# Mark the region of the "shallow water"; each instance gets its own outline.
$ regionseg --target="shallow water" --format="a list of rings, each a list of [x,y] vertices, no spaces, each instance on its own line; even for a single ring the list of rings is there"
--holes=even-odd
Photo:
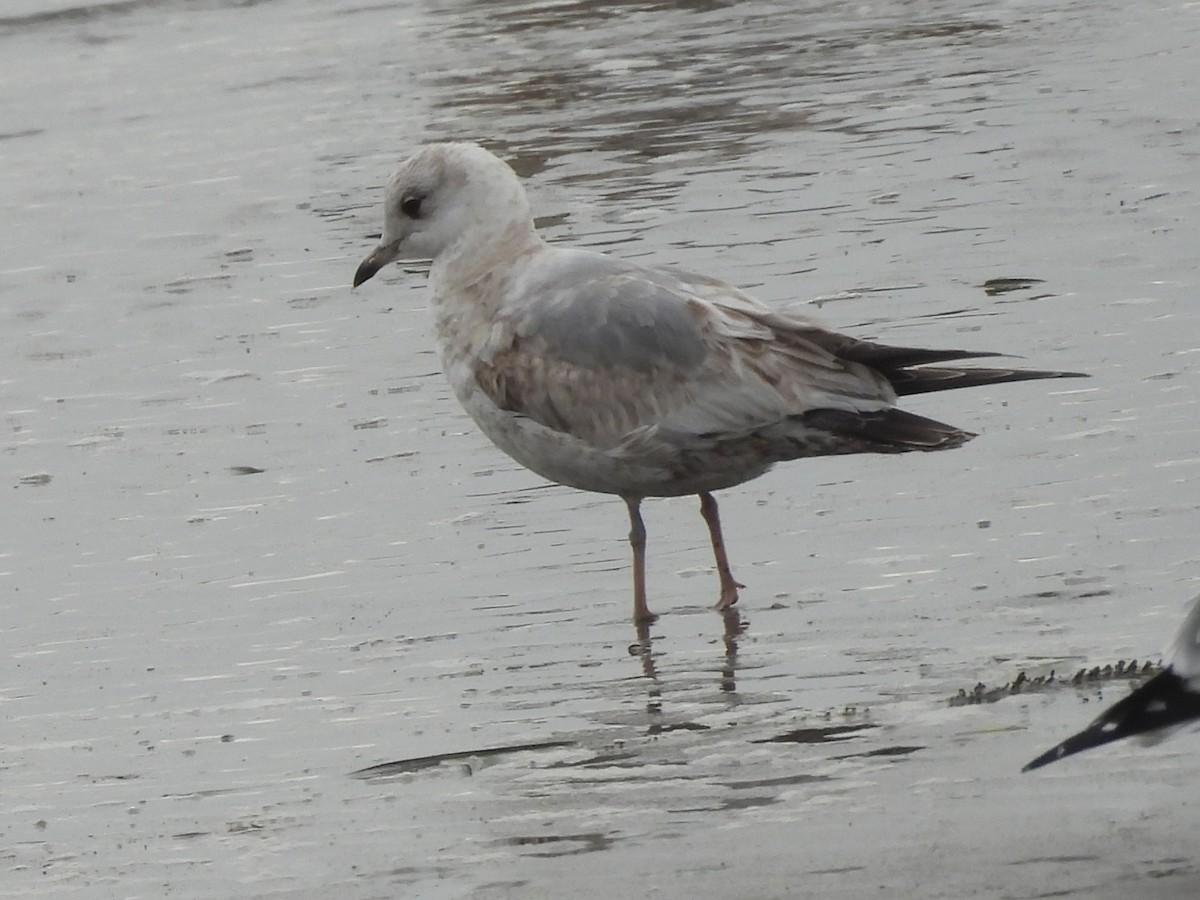
[[[1159,654],[1197,588],[1198,311],[1195,266],[1199,12],[1183,4],[1134,8],[1118,3],[503,3],[136,2],[80,5],[22,0],[0,14],[0,318],[1,466],[10,501],[0,508],[0,690],[7,816],[0,820],[0,896],[509,897],[616,897],[866,897],[1196,896],[1196,742],[1109,748],[1021,777],[1020,765],[1085,723],[1125,686],[1053,691],[953,709],[945,698],[978,682]],[[459,410],[438,372],[419,275],[395,267],[352,295],[348,281],[378,231],[382,181],[416,144],[440,138],[478,138],[515,162],[551,239],[708,272],[867,338],[1020,353],[1033,366],[1091,371],[1091,381],[1009,385],[911,400],[909,408],[982,433],[956,453],[797,462],[723,496],[722,514],[744,597],[736,621],[719,617],[704,530],[692,500],[649,502],[651,604],[662,616],[646,636],[631,627],[625,511],[618,501],[542,484],[493,449]],[[1002,277],[1029,280],[1004,293],[984,288]],[[373,777],[352,771],[409,760]]]

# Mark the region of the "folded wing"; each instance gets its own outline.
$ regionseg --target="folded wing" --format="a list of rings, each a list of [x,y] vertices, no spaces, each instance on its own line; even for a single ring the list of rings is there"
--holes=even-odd
[[[972,434],[894,408],[897,395],[1065,374],[1016,370],[937,367],[928,364],[997,354],[900,348],[862,341],[831,331],[806,318],[778,313],[727,284],[682,272],[644,269],[604,256],[577,251],[558,251],[499,315],[488,350],[475,368],[478,384],[498,406],[600,447],[614,447],[640,428],[719,439],[767,433],[782,442],[777,458],[808,454],[803,448],[788,451],[789,429],[797,435],[827,434],[848,439],[840,450],[834,442],[808,448],[814,453],[933,449],[960,444]]]

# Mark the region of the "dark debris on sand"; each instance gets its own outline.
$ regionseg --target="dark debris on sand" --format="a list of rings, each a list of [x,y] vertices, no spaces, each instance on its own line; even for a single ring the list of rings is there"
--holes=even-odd
[[[1115,664],[1094,667],[1090,669],[1079,669],[1072,677],[1060,677],[1052,670],[1049,674],[1030,677],[1023,670],[1011,681],[1002,686],[991,687],[979,682],[971,690],[962,689],[947,701],[950,706],[976,705],[996,702],[1004,697],[1041,691],[1053,688],[1097,684],[1120,680],[1132,681],[1153,675],[1162,670],[1163,666],[1159,663],[1118,660]]]

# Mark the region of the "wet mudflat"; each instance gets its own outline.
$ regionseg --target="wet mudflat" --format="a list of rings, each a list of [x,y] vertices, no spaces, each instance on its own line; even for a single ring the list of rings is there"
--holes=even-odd
[[[1114,3],[498,3],[136,2],[80,5],[23,0],[1,15],[0,234],[0,472],[9,498],[0,508],[0,706],[6,815],[0,823],[0,896],[93,897],[864,897],[1194,897],[1199,887],[1196,741],[1105,749],[1023,777],[1018,768],[1128,689],[1119,680],[958,707],[945,702],[961,688],[1160,653],[1200,581],[1196,261],[1200,12],[1181,3],[1151,8]],[[747,587],[737,616],[718,616],[705,532],[691,500],[648,502],[651,606],[663,616],[643,635],[631,626],[625,512],[619,501],[542,484],[491,447],[459,409],[439,373],[419,275],[394,268],[353,294],[348,281],[378,231],[382,181],[417,143],[477,138],[515,162],[550,238],[710,273],[859,335],[894,343],[1013,351],[1036,366],[1094,372],[1091,381],[1019,384],[909,400],[906,407],[982,433],[954,453],[796,462],[721,497],[735,571]]]

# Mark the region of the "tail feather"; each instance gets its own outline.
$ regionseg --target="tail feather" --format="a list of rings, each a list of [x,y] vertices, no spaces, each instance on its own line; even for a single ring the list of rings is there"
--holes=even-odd
[[[845,452],[899,452],[944,450],[960,446],[977,435],[971,432],[895,408],[868,412],[857,412],[835,409],[821,409],[811,410],[799,416],[804,426],[824,431],[848,442]]]

